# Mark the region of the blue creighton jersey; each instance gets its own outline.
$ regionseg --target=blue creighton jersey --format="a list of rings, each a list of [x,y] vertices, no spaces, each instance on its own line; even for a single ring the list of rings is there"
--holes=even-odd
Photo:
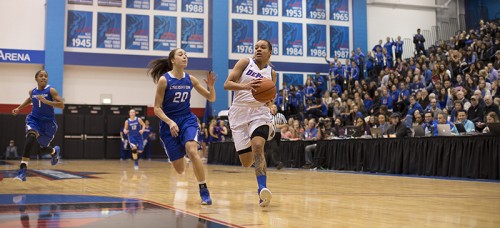
[[[167,85],[162,106],[163,111],[169,118],[176,117],[186,116],[191,114],[190,103],[191,91],[193,87],[189,74],[185,73],[181,79],[178,79],[169,73],[167,73],[163,76],[167,79]]]
[[[134,120],[128,119],[127,118],[128,124],[128,129],[129,131],[128,136],[131,137],[141,137],[142,139],[142,136],[139,131],[142,129],[142,126],[141,126],[137,117],[136,116]]]
[[[41,96],[45,97],[46,100],[53,101],[52,97],[50,93],[51,86],[47,85],[44,89],[40,90],[37,87],[32,90],[32,94],[31,97],[33,106],[32,109],[31,116],[35,117],[36,119],[45,120],[55,120],[54,107],[53,107],[49,105],[45,104],[38,99],[37,96]]]

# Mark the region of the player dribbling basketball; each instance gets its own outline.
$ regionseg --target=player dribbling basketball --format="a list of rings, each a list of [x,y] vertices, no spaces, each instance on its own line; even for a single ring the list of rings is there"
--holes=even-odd
[[[262,207],[268,206],[272,197],[272,193],[267,187],[267,178],[266,174],[267,166],[264,154],[264,147],[266,140],[271,139],[274,132],[274,128],[271,121],[270,110],[266,103],[257,101],[251,93],[261,84],[261,78],[267,78],[276,82],[276,73],[272,68],[269,61],[272,53],[272,46],[270,42],[266,40],[259,40],[255,45],[254,55],[253,58],[243,58],[238,61],[229,75],[224,85],[224,89],[235,91],[233,102],[228,114],[230,126],[232,131],[236,149],[239,155],[240,161],[244,167],[249,167],[255,164],[255,172],[258,184],[258,192],[260,199],[259,205]]]

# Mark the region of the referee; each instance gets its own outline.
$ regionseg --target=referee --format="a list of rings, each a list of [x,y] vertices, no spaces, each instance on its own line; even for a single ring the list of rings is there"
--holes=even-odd
[[[281,138],[281,128],[287,125],[287,121],[285,117],[282,113],[278,113],[278,109],[276,105],[273,104],[270,109],[272,117],[272,121],[275,126],[276,131],[274,137],[269,143],[271,147],[271,159],[273,163],[276,167],[279,170],[283,168],[283,164],[279,155],[278,150],[280,144]]]

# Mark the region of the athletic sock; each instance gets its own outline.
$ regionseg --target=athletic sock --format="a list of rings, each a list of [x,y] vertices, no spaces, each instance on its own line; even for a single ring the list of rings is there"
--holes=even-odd
[[[262,188],[266,188],[267,186],[267,176],[265,175],[260,175],[262,176],[257,176],[257,180],[259,188],[259,192]]]
[[[207,186],[206,181],[201,181],[203,182],[199,182],[199,187],[200,189],[207,188]]]

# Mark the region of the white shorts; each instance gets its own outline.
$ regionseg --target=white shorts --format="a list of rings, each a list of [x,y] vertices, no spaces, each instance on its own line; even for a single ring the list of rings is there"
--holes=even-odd
[[[234,105],[230,107],[228,115],[229,123],[232,132],[232,136],[235,144],[236,151],[240,151],[249,148],[251,145],[251,136],[254,130],[261,126],[265,125],[269,125],[269,134],[267,140],[271,140],[274,136],[274,125],[271,118],[270,109],[266,106],[254,107],[250,107],[234,106]]]

